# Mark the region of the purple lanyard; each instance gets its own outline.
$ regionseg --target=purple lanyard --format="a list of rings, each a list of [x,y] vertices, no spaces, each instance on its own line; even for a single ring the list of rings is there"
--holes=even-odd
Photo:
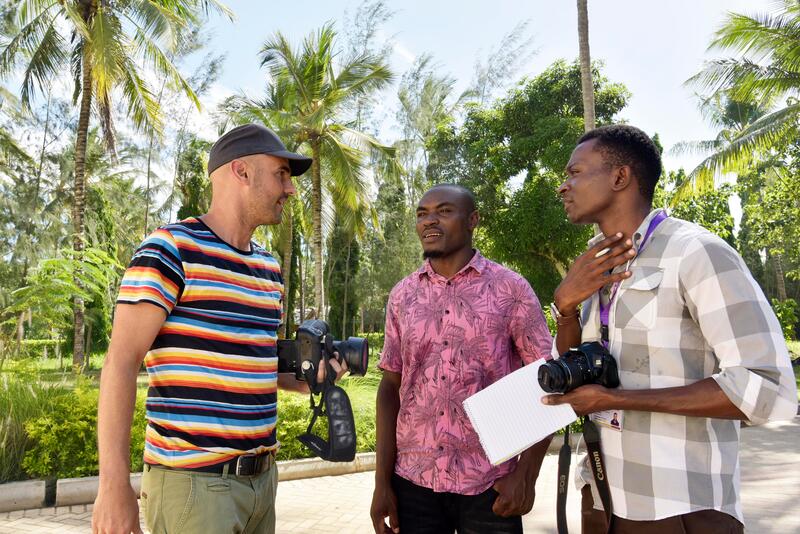
[[[611,296],[607,305],[603,305],[602,299],[599,299],[600,318],[601,326],[601,337],[603,345],[607,348],[609,343],[608,330],[609,318],[610,310],[616,297],[617,291],[619,287],[619,283],[615,283],[612,289]],[[667,213],[661,209],[653,218],[650,223],[642,241],[638,249],[636,258],[641,253],[656,227],[668,217]]]

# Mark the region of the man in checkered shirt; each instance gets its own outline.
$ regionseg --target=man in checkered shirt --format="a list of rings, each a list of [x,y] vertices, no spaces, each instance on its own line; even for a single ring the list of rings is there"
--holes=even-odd
[[[615,390],[587,384],[566,394],[543,397],[546,404],[570,403],[579,415],[590,414],[599,428],[612,509],[611,533],[726,533],[743,531],[743,517],[739,495],[739,436],[741,420],[753,425],[794,417],[797,412],[796,388],[787,349],[777,318],[739,254],[720,238],[692,223],[669,217],[661,210],[651,210],[652,198],[662,168],[658,149],[645,133],[631,126],[617,125],[594,129],[580,138],[566,168],[567,179],[558,190],[569,218],[574,224],[598,224],[601,232],[575,262],[556,291],[553,307],[559,328],[554,349],[559,355],[585,341],[604,341],[619,365],[621,386]],[[585,461],[581,477],[584,532],[606,532],[605,514],[594,510],[601,502]],[[618,425],[606,424],[615,412]]]

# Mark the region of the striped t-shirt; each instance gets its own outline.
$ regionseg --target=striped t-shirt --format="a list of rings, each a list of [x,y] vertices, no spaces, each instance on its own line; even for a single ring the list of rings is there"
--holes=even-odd
[[[117,303],[148,302],[162,307],[168,315],[145,359],[149,382],[146,410],[148,422],[144,458],[146,463],[175,467],[198,467],[226,461],[238,455],[277,449],[275,429],[277,417],[277,329],[281,319],[281,298],[283,287],[279,264],[271,255],[253,243],[249,252],[236,249],[220,239],[200,219],[191,219],[159,228],[148,237],[136,252],[122,280]]]

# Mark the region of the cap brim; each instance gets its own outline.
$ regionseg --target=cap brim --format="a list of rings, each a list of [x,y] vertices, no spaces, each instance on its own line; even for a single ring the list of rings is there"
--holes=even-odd
[[[311,166],[313,159],[309,157],[288,151],[275,151],[268,154],[277,157],[286,158],[288,161],[292,176],[298,176],[304,174]]]

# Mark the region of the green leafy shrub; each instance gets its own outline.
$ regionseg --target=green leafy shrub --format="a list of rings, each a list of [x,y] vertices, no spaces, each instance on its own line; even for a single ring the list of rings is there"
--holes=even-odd
[[[51,409],[55,399],[64,394],[66,390],[63,383],[51,384],[41,383],[34,377],[23,374],[0,374],[0,483],[28,478],[22,467],[23,458],[33,445],[33,440],[25,433],[25,422],[37,417]]]
[[[30,475],[36,477],[70,478],[96,475],[98,471],[97,434],[97,410],[99,391],[95,385],[88,381],[82,381],[77,384],[76,388],[55,398],[51,405],[38,416],[31,419],[25,424],[25,430],[33,445],[25,454],[21,467]],[[140,394],[136,404],[131,441],[131,468],[136,471],[141,470],[144,441],[144,398]]]
[[[281,444],[278,459],[285,460],[312,457],[311,452],[297,440],[297,436],[305,433],[311,417],[308,395],[279,391],[277,437]],[[341,383],[350,397],[356,426],[357,444],[357,452],[367,452],[375,450],[375,386],[363,386],[351,381],[360,379],[343,379]],[[327,418],[319,418],[314,427],[314,432],[327,440]]]
[[[297,437],[305,432],[310,421],[311,413],[309,406],[308,396],[289,392],[279,391],[277,437],[281,445],[278,456],[278,460],[285,460],[312,457],[312,453],[298,441]],[[315,432],[320,435],[324,435],[327,431],[325,418],[320,418],[315,426]]]
[[[795,330],[798,320],[798,303],[793,299],[791,298],[781,301],[777,299],[772,299],[772,305],[781,326],[785,338],[790,339],[796,339]]]

